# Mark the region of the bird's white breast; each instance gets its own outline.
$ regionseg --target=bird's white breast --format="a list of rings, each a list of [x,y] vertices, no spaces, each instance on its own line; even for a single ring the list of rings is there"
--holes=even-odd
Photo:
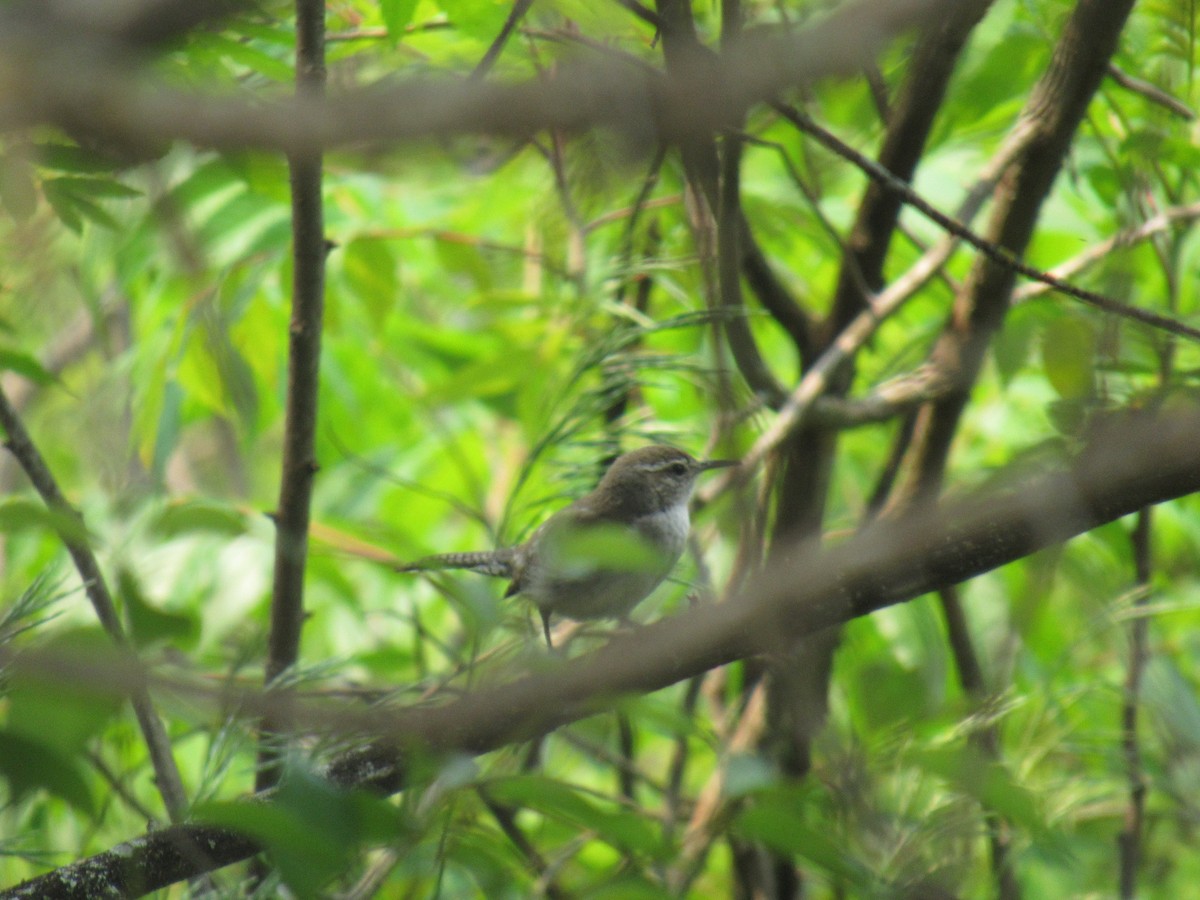
[[[686,544],[690,526],[688,507],[686,503],[680,503],[666,509],[639,517],[635,523],[636,530],[643,535],[651,545],[662,550],[664,558],[669,558],[672,565],[681,555]]]

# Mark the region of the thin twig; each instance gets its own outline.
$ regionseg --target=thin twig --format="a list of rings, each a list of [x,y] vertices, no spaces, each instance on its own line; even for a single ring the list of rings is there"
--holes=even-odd
[[[108,785],[111,791],[125,803],[138,816],[142,818],[152,827],[159,821],[157,816],[145,807],[126,785],[97,752],[89,749],[86,753],[87,760]]]
[[[669,878],[672,893],[686,897],[692,883],[702,870],[704,861],[714,841],[720,836],[730,812],[730,805],[724,794],[728,764],[730,760],[751,750],[764,731],[766,718],[767,683],[760,680],[749,693],[736,726],[723,742],[723,757],[721,765],[712,773],[698,794],[682,842],[681,852]]]
[[[488,48],[483,57],[468,77],[472,80],[479,80],[484,78],[491,69],[517,25],[531,7],[533,0],[514,0],[513,6],[505,20],[499,33]]]
[[[949,586],[937,592],[947,631],[947,636],[961,687],[969,700],[977,709],[986,703],[989,690],[968,625],[966,615],[957,586]],[[1020,896],[1020,889],[1014,869],[1009,824],[1002,815],[985,805],[983,811],[992,858],[993,876],[996,882],[996,896],[1002,900],[1014,900]],[[1000,734],[996,721],[988,720],[982,728],[971,735],[972,741],[989,760],[998,760],[1000,756]]]
[[[631,12],[638,18],[660,31],[662,30],[662,20],[656,13],[635,0],[615,0],[617,4]]]
[[[1060,279],[1071,278],[1086,270],[1112,253],[1149,239],[1168,230],[1176,223],[1188,223],[1200,218],[1200,202],[1164,209],[1137,226],[1120,232],[1090,247],[1068,260],[1048,270],[1048,274]],[[1055,290],[1052,286],[1042,281],[1024,285],[1013,292],[1013,305],[1023,303]]]
[[[718,207],[716,214],[718,296],[721,309],[728,314],[724,321],[726,340],[738,368],[750,389],[773,409],[783,403],[786,393],[762,357],[746,317],[740,314],[744,308],[741,290],[742,255],[741,251],[742,221],[739,172],[740,168],[741,139],[731,134],[723,141]]]
[[[902,196],[907,203],[944,229],[970,245],[994,262],[1032,280],[1044,283],[1050,288],[1106,312],[1160,329],[1170,333],[1200,341],[1200,329],[1159,314],[1123,303],[1105,295],[1077,287],[1024,262],[1007,249],[985,239],[955,219],[936,209],[908,185],[819,125],[808,116],[777,102],[773,107],[799,128],[811,135],[833,152],[852,162],[866,174]]]
[[[324,299],[325,259],[328,249],[324,234],[322,199],[322,157],[319,152],[291,155],[288,160],[292,193],[293,273],[292,312],[289,330],[288,377],[279,500],[275,517],[276,535],[270,625],[264,677],[268,685],[297,662],[304,615],[304,588],[313,483],[318,466],[314,451]],[[322,98],[325,87],[325,0],[296,0],[296,93],[309,98]],[[274,784],[279,775],[279,762],[271,736],[275,729],[269,720],[263,722],[263,738],[256,784],[260,790]]]
[[[1129,74],[1115,64],[1110,62],[1108,68],[1108,72],[1115,82],[1125,88],[1144,97],[1150,101],[1167,109],[1176,115],[1190,121],[1196,119],[1196,113],[1188,105],[1149,82]]]
[[[1119,857],[1119,892],[1122,900],[1133,900],[1137,895],[1137,884],[1142,852],[1147,786],[1138,731],[1142,681],[1149,661],[1148,638],[1149,616],[1135,614],[1129,628],[1129,653],[1121,715],[1121,742],[1129,793],[1122,829],[1117,838]],[[1153,512],[1148,507],[1139,512],[1134,530],[1130,538],[1134,557],[1137,591],[1133,612],[1138,613],[1149,603],[1152,572],[1151,525]]]
[[[17,460],[53,516],[56,530],[71,557],[99,621],[117,647],[131,655],[134,651],[122,625],[98,562],[88,543],[86,527],[80,514],[67,502],[47,464],[3,391],[0,387],[0,425],[8,436],[5,445]],[[154,707],[148,690],[143,687],[132,692],[130,699],[146,744],[158,788],[171,821],[178,822],[186,817],[187,800],[165,728]]]
[[[520,828],[516,821],[516,809],[495,800],[483,785],[477,787],[477,793],[481,801],[491,814],[502,831],[525,859],[528,867],[541,884],[545,895],[553,900],[559,900],[568,896],[551,876],[550,866],[535,846]]]

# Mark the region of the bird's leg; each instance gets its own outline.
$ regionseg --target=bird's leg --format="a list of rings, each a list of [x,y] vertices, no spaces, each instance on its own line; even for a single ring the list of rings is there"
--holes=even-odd
[[[543,626],[543,629],[547,645],[549,648],[553,649],[553,643],[551,637],[550,625],[551,615],[550,610],[541,609],[539,610]]]

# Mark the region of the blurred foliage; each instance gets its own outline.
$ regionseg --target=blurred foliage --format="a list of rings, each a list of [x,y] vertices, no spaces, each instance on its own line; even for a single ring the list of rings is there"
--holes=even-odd
[[[813,897],[886,897],[936,881],[965,898],[992,895],[983,808],[1006,819],[1026,897],[1112,895],[1128,786],[1119,725],[1129,621],[1148,618],[1151,644],[1140,738],[1149,798],[1140,896],[1184,897],[1200,879],[1193,834],[1200,811],[1200,596],[1195,565],[1200,503],[1189,498],[1154,513],[1154,573],[1148,605],[1136,605],[1129,523],[1117,523],[963,586],[971,631],[997,694],[981,706],[961,691],[933,597],[852,623],[837,657],[832,712],[808,784],[791,784],[763,755],[727,747],[745,677],[741,665],[713,676],[697,698],[683,685],[621,704],[634,732],[633,759],[620,761],[616,718],[605,714],[561,730],[537,748],[430,762],[403,797],[391,803],[336,791],[311,776],[327,746],[295,760],[278,805],[246,802],[256,760],[251,721],[217,705],[159,697],[187,789],[204,821],[235,823],[261,838],[294,896],[314,896],[376,876],[379,896],[530,897],[552,884],[576,897],[729,896],[737,848],[755,840],[803,864]],[[481,137],[328,155],[325,170],[328,271],[308,619],[298,683],[364,709],[382,691],[403,702],[508,676],[541,655],[529,609],[500,601],[504,586],[474,577],[398,577],[386,561],[521,541],[549,512],[594,484],[601,459],[653,439],[703,451],[720,424],[723,454],[746,449],[771,419],[729,369],[711,323],[677,156],[658,169],[609,135],[542,135],[525,145]],[[291,272],[287,165],[261,152],[213,153],[176,145],[136,165],[46,128],[4,137],[0,173],[0,366],[48,463],[83,516],[133,639],[147,661],[215,685],[261,683],[284,400]],[[132,715],[99,684],[95,694],[5,675],[0,753],[5,884],[119,843],[165,817]],[[1193,387],[1200,363],[1196,348],[1046,294],[1015,306],[968,408],[953,458],[952,479],[967,486],[1071,438],[1092,409],[1133,402],[1164,385]],[[1196,124],[1109,80],[1096,100],[1043,215],[1028,257],[1047,269],[1170,206],[1198,200]],[[840,244],[864,186],[863,175],[761,107],[750,115],[742,185],[746,212],[774,269],[804,305],[820,310],[838,273]],[[918,191],[948,211],[1009,133],[1072,4],[1000,0],[975,32],[915,179]],[[428,73],[467,73],[483,56],[512,7],[497,0],[337,0],[328,4],[330,91]],[[0,637],[8,647],[108,658],[51,520],[7,458],[0,466]],[[268,97],[290,91],[294,45],[289,6],[272,2],[182,40],[154,63],[160,77],[188,86]],[[535,3],[495,65],[495,78],[546,76],[558,61],[603,49],[661,65],[652,29],[616,3]],[[1109,254],[1075,280],[1124,301],[1194,320],[1200,242],[1185,224]],[[1116,64],[1188,105],[1198,104],[1194,4],[1138,3]],[[962,252],[858,356],[857,394],[921,362],[971,259]],[[836,534],[856,527],[896,426],[888,422],[844,434],[826,524]],[[864,78],[807,89],[805,109],[856,147],[875,148],[884,128]],[[717,586],[731,571],[748,498],[715,503],[697,525]],[[768,315],[754,309],[751,327],[777,376],[795,379],[795,353]],[[899,275],[939,231],[909,209],[887,267]],[[694,854],[687,823],[707,788],[727,803],[707,853]],[[748,22],[803,21],[828,3],[744,3]],[[666,588],[637,611],[643,621],[683,608],[687,587]],[[881,78],[893,90],[905,75],[911,35],[882,57]],[[702,39],[717,43],[719,4],[695,5]],[[974,737],[991,724],[1000,729],[999,759],[984,759]],[[636,216],[632,206],[648,174],[656,179]],[[647,307],[632,299],[649,282]]]

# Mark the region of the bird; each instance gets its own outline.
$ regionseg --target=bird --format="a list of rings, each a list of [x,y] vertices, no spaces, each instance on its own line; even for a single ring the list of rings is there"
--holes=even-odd
[[[400,572],[459,569],[510,579],[504,598],[519,596],[532,602],[539,612],[547,645],[553,647],[550,630],[553,615],[578,620],[610,618],[623,619],[666,579],[683,553],[690,527],[689,502],[698,476],[709,470],[737,465],[735,460],[699,460],[677,447],[658,444],[623,453],[612,463],[594,490],[553,514],[521,545],[489,551],[449,553],[425,557],[399,567]]]

